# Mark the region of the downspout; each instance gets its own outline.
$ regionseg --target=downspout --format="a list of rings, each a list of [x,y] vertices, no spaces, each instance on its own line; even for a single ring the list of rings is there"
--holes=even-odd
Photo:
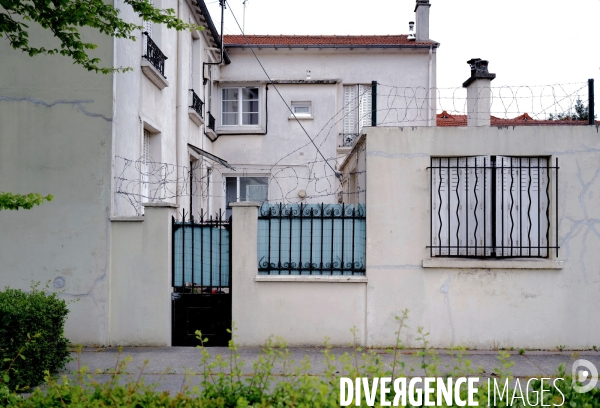
[[[184,31],[176,31],[177,39],[177,63],[176,70],[177,74],[176,89],[176,127],[175,136],[176,158],[176,176],[176,204],[182,209],[181,194],[183,187],[182,182],[185,178],[183,172],[185,167],[184,152],[182,151],[181,144],[183,137],[182,133],[184,127],[184,123],[182,119],[182,107],[183,75],[179,75],[179,70],[183,65],[183,50],[181,49],[183,46],[182,36]],[[182,13],[182,7],[181,0],[178,0],[178,13],[177,17],[181,19]]]
[[[428,116],[427,114],[428,120],[428,126],[433,126],[432,123],[432,95],[431,97],[432,89],[432,51],[433,47],[432,44],[429,48],[429,52],[428,73]]]
[[[202,73],[204,86],[209,79],[205,76],[205,65],[220,65],[223,63],[224,49],[224,40],[223,36],[224,32],[224,18],[225,0],[219,0],[221,7],[221,26],[220,41],[221,45],[220,50],[220,60],[217,62],[203,62]]]

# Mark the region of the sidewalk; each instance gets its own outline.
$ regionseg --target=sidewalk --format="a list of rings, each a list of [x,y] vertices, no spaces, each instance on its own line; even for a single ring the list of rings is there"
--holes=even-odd
[[[147,383],[161,383],[157,389],[177,392],[186,384],[192,386],[200,384],[201,377],[190,372],[200,372],[200,350],[195,348],[179,347],[151,348],[147,347],[124,347],[120,359],[130,356],[133,360],[128,365],[123,377],[137,378],[146,359],[148,363],[141,374]],[[511,369],[513,376],[521,378],[555,377],[560,363],[565,364],[566,373],[570,375],[572,363],[577,359],[586,359],[600,368],[600,353],[592,351],[579,351],[577,356],[570,352],[531,352],[520,355],[516,352],[509,352],[514,365]],[[71,353],[76,360],[69,363],[59,374],[67,374],[77,369],[78,365],[87,366],[89,373],[94,373],[98,370],[103,374],[93,374],[100,381],[110,378],[108,372],[115,367],[119,354],[117,348],[84,348],[80,354]],[[322,348],[289,348],[291,358],[297,366],[307,355],[311,363],[310,374],[321,375],[325,370]],[[465,355],[474,368],[483,367],[484,373],[479,376],[485,378],[493,376],[498,363],[498,351],[468,351]],[[239,348],[240,359],[245,362],[243,372],[248,375],[252,371],[253,363],[261,352],[261,348]],[[415,354],[417,350],[402,350],[402,357],[408,367],[415,368],[410,376],[422,376],[424,373]],[[447,351],[439,350],[441,362],[438,370],[444,374],[452,369],[454,361]],[[223,347],[207,348],[212,356],[220,354],[224,357],[229,356],[229,350]],[[336,364],[339,356],[345,353],[353,353],[351,348],[332,348],[330,352],[336,356]],[[374,350],[387,364],[391,363],[393,357],[384,350]],[[274,374],[281,373],[282,365],[275,365]]]

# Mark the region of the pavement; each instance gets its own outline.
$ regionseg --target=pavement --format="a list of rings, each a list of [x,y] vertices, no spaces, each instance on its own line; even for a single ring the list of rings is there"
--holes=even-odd
[[[59,374],[69,375],[80,367],[85,365],[96,380],[108,381],[117,363],[128,356],[132,359],[122,371],[122,382],[129,378],[136,379],[140,376],[148,383],[160,383],[155,390],[177,392],[187,385],[191,387],[201,383],[200,368],[201,351],[195,348],[181,347],[125,347],[121,352],[116,348],[86,348],[72,354],[75,360],[70,362]],[[513,376],[519,378],[527,378],[556,377],[559,365],[564,363],[567,374],[571,373],[573,362],[578,359],[586,359],[600,369],[600,352],[590,351],[526,351],[522,356],[517,352],[509,351],[510,359],[514,364],[510,369]],[[297,366],[306,358],[310,361],[309,373],[316,376],[324,374],[326,368],[323,356],[324,348],[288,348],[290,360]],[[496,376],[498,364],[498,351],[465,351],[465,358],[471,361],[471,367],[476,368],[480,367],[484,370],[479,376],[484,378]],[[408,376],[423,376],[420,359],[416,354],[419,350],[403,350],[398,358],[406,362]],[[253,370],[253,364],[261,353],[261,348],[238,348],[240,360],[244,362],[243,374],[249,376]],[[451,371],[456,361],[446,350],[438,350],[440,361],[439,370],[442,375]],[[336,357],[335,362],[338,372],[343,375],[344,371],[338,359],[345,353],[351,354],[353,350],[349,348],[332,348],[329,352]],[[373,351],[384,363],[389,364],[393,361],[393,356],[384,350],[369,348],[368,352]],[[205,348],[213,358],[219,355],[225,357],[229,355],[229,350],[224,347]],[[285,371],[280,360],[274,366],[273,373],[280,378]],[[408,374],[411,367],[413,371]]]

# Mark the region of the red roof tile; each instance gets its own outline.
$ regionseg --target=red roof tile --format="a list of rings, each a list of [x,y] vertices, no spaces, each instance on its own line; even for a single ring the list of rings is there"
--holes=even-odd
[[[537,120],[532,118],[526,113],[525,113],[515,118],[499,118],[491,115],[491,122],[490,126],[533,126],[546,125],[555,126],[564,125],[568,126],[581,125],[588,125],[587,121],[555,120]],[[458,127],[467,126],[467,115],[452,115],[444,111],[437,115],[436,124],[439,127]],[[596,124],[600,124],[600,122],[596,120]]]
[[[366,35],[362,36],[322,35],[317,36],[313,35],[246,35],[245,38],[241,35],[224,35],[224,41],[225,45],[251,45],[280,46],[284,47],[291,46],[313,46],[317,45],[330,46],[346,46],[353,45],[357,46],[366,45],[384,45],[388,46],[401,45],[413,45],[417,44],[426,45],[437,44],[433,41],[424,41],[417,42],[413,40],[408,40],[407,35]]]

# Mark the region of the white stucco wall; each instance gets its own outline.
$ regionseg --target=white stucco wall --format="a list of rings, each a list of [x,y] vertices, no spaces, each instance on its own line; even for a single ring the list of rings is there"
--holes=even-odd
[[[323,345],[327,337],[329,344],[335,346],[348,346],[355,341],[350,330],[354,327],[357,329],[357,344],[364,344],[366,309],[366,278],[356,277],[258,276],[257,241],[258,213],[258,203],[243,202],[233,204],[232,245],[232,291],[233,297],[232,318],[236,328],[236,343],[242,346],[261,346],[271,337],[281,337],[291,346],[308,346]]]
[[[117,177],[122,174],[127,181],[120,183],[114,194],[113,216],[134,216],[142,212],[141,201],[161,201],[179,204],[181,208],[189,212],[189,177],[190,155],[188,143],[210,152],[213,146],[205,135],[205,124],[198,125],[189,118],[190,60],[190,49],[193,35],[197,37],[194,50],[194,80],[193,89],[202,101],[208,102],[208,84],[204,85],[202,81],[202,62],[209,60],[207,48],[210,31],[206,29],[193,34],[187,31],[178,32],[154,23],[152,31],[152,38],[167,58],[165,62],[165,76],[169,86],[159,89],[141,70],[142,57],[145,53],[143,37],[140,30],[137,41],[115,40],[115,65],[132,67],[133,71],[116,77],[115,86],[114,172]],[[141,172],[140,167],[144,128],[151,132],[152,143],[157,143],[159,154],[153,153],[150,161],[158,163],[155,168],[164,167],[165,171],[158,171],[150,177],[149,189],[152,197],[139,197]],[[190,1],[162,0],[159,7],[172,8],[183,21],[201,24],[195,14],[190,11]],[[123,11],[123,18],[142,24],[142,20],[127,6]],[[199,207],[207,208],[206,197],[202,197],[202,188],[194,188],[194,201],[204,200]],[[206,120],[207,105],[203,113]],[[135,162],[128,166],[128,160]],[[158,190],[162,193],[152,194]]]
[[[558,126],[542,127],[525,126],[509,128],[475,127],[467,128],[368,128],[367,133],[367,345],[372,346],[393,345],[396,326],[394,318],[404,308],[410,309],[410,325],[413,329],[408,345],[416,346],[415,329],[422,325],[429,334],[433,347],[459,345],[480,349],[504,347],[554,349],[559,344],[571,349],[590,348],[600,338],[600,325],[596,308],[600,288],[599,253],[600,238],[595,226],[600,216],[597,198],[600,193],[600,141],[597,126]],[[559,221],[558,243],[561,247],[557,259],[553,250],[550,259],[520,263],[515,260],[474,261],[458,264],[444,259],[435,267],[422,267],[428,257],[430,219],[429,166],[431,156],[466,156],[471,155],[548,156],[559,159],[558,203],[552,202],[551,215],[557,204]],[[553,216],[549,243],[555,242]]]
[[[66,336],[72,343],[107,345],[108,325],[108,293],[110,229],[109,225],[111,180],[112,75],[91,73],[64,56],[29,56],[10,47],[7,41],[0,41],[0,168],[0,190],[24,194],[31,192],[54,195],[55,200],[30,210],[0,211],[0,257],[2,264],[0,287],[8,286],[28,290],[32,281],[50,282],[50,290],[62,290],[62,298],[76,301],[68,304],[70,311],[66,324]],[[85,40],[99,45],[93,54],[103,59],[101,65],[111,65],[113,51],[111,38],[85,30]],[[31,41],[38,45],[54,45],[47,32],[32,23]]]
[[[311,70],[311,80],[335,80],[334,84],[286,84],[268,85],[268,103],[261,99],[261,129],[267,135],[227,135],[225,130],[221,129],[219,138],[214,143],[214,152],[236,167],[237,174],[271,174],[269,189],[269,202],[301,202],[297,191],[306,190],[307,196],[303,202],[331,203],[338,202],[339,182],[322,156],[334,167],[348,150],[338,150],[343,130],[344,84],[370,84],[374,79],[381,84],[378,88],[378,122],[390,125],[405,124],[427,126],[426,89],[429,85],[429,49],[404,49],[400,50],[378,49],[291,49],[253,49],[273,81],[306,80],[306,70]],[[249,49],[228,48],[232,63],[221,68],[220,81],[214,89],[213,111],[220,112],[219,99],[221,86],[260,86],[264,95],[267,78]],[[320,154],[297,122],[289,119],[290,113],[285,103],[290,104],[295,101],[311,101],[313,120],[301,120],[302,125],[324,156]],[[224,185],[221,176],[234,176],[234,172],[219,168],[212,185],[216,206],[225,206]],[[431,86],[435,88],[435,48],[432,54],[432,67]],[[435,121],[435,106],[430,116]],[[280,100],[275,85],[285,101]],[[220,117],[215,114],[219,128]],[[416,97],[412,97],[411,90],[415,92]],[[264,113],[268,109],[268,119]]]
[[[147,204],[144,216],[137,220],[114,220],[111,224],[111,269],[110,294],[111,301],[110,316],[110,334],[109,343],[114,346],[171,346],[171,282],[172,260],[171,256],[172,240],[172,218],[176,213],[176,209],[166,204],[159,204]]]

